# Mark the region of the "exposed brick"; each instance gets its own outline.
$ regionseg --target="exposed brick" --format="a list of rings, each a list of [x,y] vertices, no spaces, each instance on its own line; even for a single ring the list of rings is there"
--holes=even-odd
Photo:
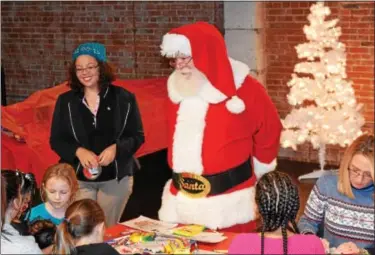
[[[358,4],[343,4],[343,6],[342,4],[343,8],[348,9],[359,9],[360,8]]]
[[[108,56],[115,68],[117,76],[123,79],[157,77],[168,75],[171,70],[165,60],[159,56],[159,45],[163,34],[174,27],[200,20],[204,20],[214,24],[223,32],[223,2],[185,2],[107,1],[33,2],[29,1],[19,2],[14,1],[1,3],[2,64],[6,72],[7,95],[12,103],[23,99],[34,91],[60,83],[66,79],[66,69],[70,62],[71,51],[80,43],[89,40],[99,41],[107,45]],[[303,31],[303,26],[308,24],[307,16],[311,5],[316,2],[290,1],[288,2],[265,2],[265,26],[266,42],[265,47],[267,66],[266,84],[268,93],[279,111],[280,117],[284,118],[292,109],[286,99],[289,89],[286,84],[290,78],[295,64],[301,61],[297,57],[295,46],[306,41]],[[374,133],[374,2],[326,2],[332,12],[329,19],[340,18],[338,25],[342,27],[342,35],[339,40],[347,45],[347,69],[348,79],[352,80],[358,102],[364,103],[363,114],[367,120],[364,129]],[[305,144],[298,147],[297,152],[290,149],[280,149],[279,157],[308,162],[317,161],[317,151],[312,148],[311,144]],[[337,146],[327,146],[327,163],[337,165],[344,150]]]
[[[107,46],[108,57],[110,61],[116,68],[116,74],[118,78],[144,78],[169,75],[170,71],[169,65],[163,65],[163,59],[160,55],[159,46],[163,35],[172,28],[188,23],[200,20],[204,20],[216,25],[223,32],[223,2],[185,2],[107,1],[62,1],[12,2],[1,2],[2,64],[5,68],[8,102],[12,103],[23,99],[35,91],[44,88],[63,82],[66,78],[66,69],[70,62],[71,53],[78,44],[90,40],[101,42]],[[141,54],[145,54],[143,58]]]
[[[266,41],[265,50],[266,54],[267,70],[266,80],[267,90],[271,98],[277,107],[280,117],[283,118],[289,113],[292,108],[287,102],[286,97],[290,90],[286,85],[291,77],[295,64],[304,60],[297,59],[297,55],[294,47],[299,44],[307,41],[303,32],[303,26],[308,24],[307,16],[310,6],[315,2],[289,2],[283,2],[281,7],[277,4],[273,5],[272,2],[265,4]],[[363,114],[366,120],[364,129],[374,134],[374,22],[374,2],[330,2],[325,2],[331,9],[331,14],[326,20],[337,18],[339,19],[338,26],[342,26],[342,35],[339,40],[346,44],[347,58],[347,71],[348,79],[353,81],[356,96],[358,103],[364,103]],[[317,162],[318,158],[318,151],[313,149],[311,144],[307,143],[298,147],[297,152],[290,149],[280,149],[279,157],[300,161],[309,162]],[[328,145],[326,158],[327,164],[338,165],[344,151],[341,147]],[[288,13],[288,18],[291,17],[294,23],[287,23],[289,19],[285,19],[284,13]]]

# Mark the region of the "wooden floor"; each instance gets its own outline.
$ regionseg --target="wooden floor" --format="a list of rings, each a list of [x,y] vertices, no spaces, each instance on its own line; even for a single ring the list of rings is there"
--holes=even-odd
[[[142,169],[136,173],[134,180],[134,188],[133,193],[121,218],[122,221],[142,215],[157,219],[157,213],[161,204],[161,196],[164,185],[169,178],[171,178],[171,171],[166,162],[166,150],[165,150],[140,158]],[[308,173],[318,168],[318,164],[304,163],[285,160],[278,160],[278,165],[277,170],[287,173],[299,184],[300,197],[301,201],[301,207],[298,218],[302,212],[307,199],[314,184],[314,181],[305,181],[301,183],[297,180],[298,176]],[[331,169],[335,166],[327,166],[327,169]]]

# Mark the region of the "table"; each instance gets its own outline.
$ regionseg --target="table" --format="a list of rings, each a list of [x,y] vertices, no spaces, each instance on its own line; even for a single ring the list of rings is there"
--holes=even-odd
[[[198,242],[198,247],[199,249],[212,251],[217,250],[228,250],[229,247],[232,240],[237,233],[225,232],[224,231],[224,235],[228,238],[227,239],[219,243],[215,244],[202,243]],[[126,231],[131,229],[130,228],[126,226],[119,224],[118,224],[111,227],[107,228],[104,240],[107,241],[121,236],[121,232],[122,232]]]

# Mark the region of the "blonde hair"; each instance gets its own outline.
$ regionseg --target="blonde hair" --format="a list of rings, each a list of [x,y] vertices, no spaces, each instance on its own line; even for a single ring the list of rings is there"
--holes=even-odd
[[[373,180],[374,178],[374,135],[364,134],[356,139],[346,150],[340,165],[339,171],[338,182],[337,187],[339,192],[348,197],[354,199],[354,195],[352,191],[348,168],[350,166],[352,159],[355,155],[359,154],[363,156],[368,159],[372,166],[371,173]]]
[[[62,179],[66,181],[70,187],[71,193],[70,202],[74,201],[75,196],[78,190],[78,181],[74,170],[72,166],[66,163],[59,163],[49,167],[44,174],[40,191],[41,198],[43,202],[45,202],[47,198],[45,190],[46,184],[47,183],[49,179],[54,178],[54,177]]]
[[[53,254],[71,254],[75,252],[75,245],[77,241],[81,238],[89,235],[93,232],[95,227],[100,224],[105,222],[105,216],[104,212],[97,202],[91,199],[84,199],[76,201],[67,208],[64,221],[58,226],[57,231],[55,237],[55,242]]]

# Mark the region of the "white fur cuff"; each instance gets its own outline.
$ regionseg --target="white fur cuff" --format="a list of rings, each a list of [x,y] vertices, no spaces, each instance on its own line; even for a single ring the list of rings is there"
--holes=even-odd
[[[253,157],[253,159],[254,171],[257,178],[259,180],[264,174],[274,170],[276,167],[277,163],[276,158],[271,162],[269,164],[260,162],[256,157]]]

